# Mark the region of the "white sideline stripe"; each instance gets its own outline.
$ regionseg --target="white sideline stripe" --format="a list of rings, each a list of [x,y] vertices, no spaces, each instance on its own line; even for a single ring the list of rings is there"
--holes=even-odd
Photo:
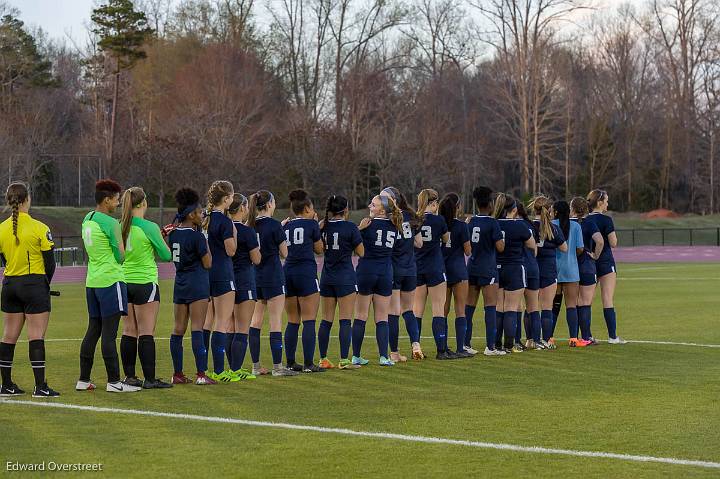
[[[713,348],[720,348],[720,344],[708,344],[688,342],[657,341],[651,340],[637,340],[624,338],[630,343],[634,343],[656,345],[680,346]],[[81,342],[84,338],[52,338],[43,340],[46,342]],[[169,337],[155,337],[155,340],[169,340]],[[435,338],[431,336],[423,336],[421,339],[429,340]],[[485,336],[473,336],[473,339],[485,339]],[[400,336],[399,340],[407,340],[410,338],[406,336]],[[555,338],[560,341],[566,341],[568,338]],[[449,335],[448,334],[447,339],[455,339],[455,336]],[[188,341],[191,339],[186,335],[183,341]],[[27,342],[27,340],[19,340],[16,342],[20,343]],[[331,336],[330,341],[335,341],[338,339]],[[261,338],[266,339],[270,337],[264,334]],[[607,340],[598,340],[600,342],[607,342]]]
[[[615,453],[539,447],[444,438],[381,432],[360,431],[342,428],[334,428],[296,424],[260,421],[222,417],[139,410],[76,405],[61,403],[40,402],[8,399],[0,401],[5,403],[32,406],[106,413],[134,415],[207,422],[304,431],[364,437],[421,443],[450,445],[528,453],[611,459],[627,461],[692,466],[715,469],[720,469],[719,462]]]

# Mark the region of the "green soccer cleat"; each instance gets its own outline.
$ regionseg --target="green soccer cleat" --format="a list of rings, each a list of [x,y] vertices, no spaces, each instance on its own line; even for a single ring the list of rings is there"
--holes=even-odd
[[[235,371],[230,371],[230,373],[237,377],[241,380],[247,380],[256,379],[256,376],[246,369],[242,368],[239,369]]]
[[[365,359],[361,357],[352,356],[352,364],[357,365],[363,366],[369,364],[369,360]]]
[[[241,380],[241,378],[236,375],[232,370],[228,369],[224,371],[219,375],[221,379],[220,380],[224,382],[237,382]]]
[[[348,359],[341,359],[338,364],[338,369],[343,370],[359,369],[361,366],[357,364],[352,363],[352,361]]]

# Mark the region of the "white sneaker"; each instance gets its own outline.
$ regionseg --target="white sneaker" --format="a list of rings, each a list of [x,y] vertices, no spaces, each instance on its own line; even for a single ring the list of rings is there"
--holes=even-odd
[[[464,351],[470,354],[474,355],[478,354],[479,351],[478,351],[473,348],[468,346],[464,346]]]
[[[106,390],[107,392],[118,393],[137,392],[141,390],[141,387],[131,386],[120,381],[112,383],[107,383]]]
[[[76,388],[75,388],[77,391],[92,390],[96,389],[96,386],[90,381],[87,382],[79,380],[76,384]]]
[[[609,344],[626,344],[627,342],[627,341],[618,336],[615,338],[609,338],[608,341]]]
[[[499,356],[506,355],[505,351],[500,349],[496,349],[492,350],[486,347],[483,353],[486,356]]]

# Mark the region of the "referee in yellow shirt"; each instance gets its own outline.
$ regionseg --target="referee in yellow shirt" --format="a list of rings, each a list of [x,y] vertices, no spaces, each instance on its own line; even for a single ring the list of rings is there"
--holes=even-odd
[[[45,398],[58,397],[59,393],[48,387],[45,378],[45,352],[44,337],[48,324],[50,309],[50,284],[55,268],[52,237],[48,227],[44,224],[30,217],[28,213],[31,202],[27,186],[23,183],[17,182],[9,186],[6,193],[6,201],[12,212],[11,217],[0,223],[0,251],[6,263],[0,296],[0,308],[4,314],[4,329],[2,341],[0,345],[0,370],[2,382],[0,389],[0,397],[12,397],[25,393],[11,380],[11,371],[16,343],[20,335],[23,325],[27,321],[27,334],[29,341],[29,357],[36,383],[32,397]]]

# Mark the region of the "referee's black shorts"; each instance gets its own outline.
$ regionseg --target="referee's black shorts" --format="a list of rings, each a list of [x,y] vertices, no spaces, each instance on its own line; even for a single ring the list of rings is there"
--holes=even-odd
[[[6,313],[14,313],[37,314],[48,312],[51,310],[50,294],[50,288],[46,276],[41,274],[29,274],[31,275],[13,276],[4,276],[2,290],[0,294],[0,309]]]

